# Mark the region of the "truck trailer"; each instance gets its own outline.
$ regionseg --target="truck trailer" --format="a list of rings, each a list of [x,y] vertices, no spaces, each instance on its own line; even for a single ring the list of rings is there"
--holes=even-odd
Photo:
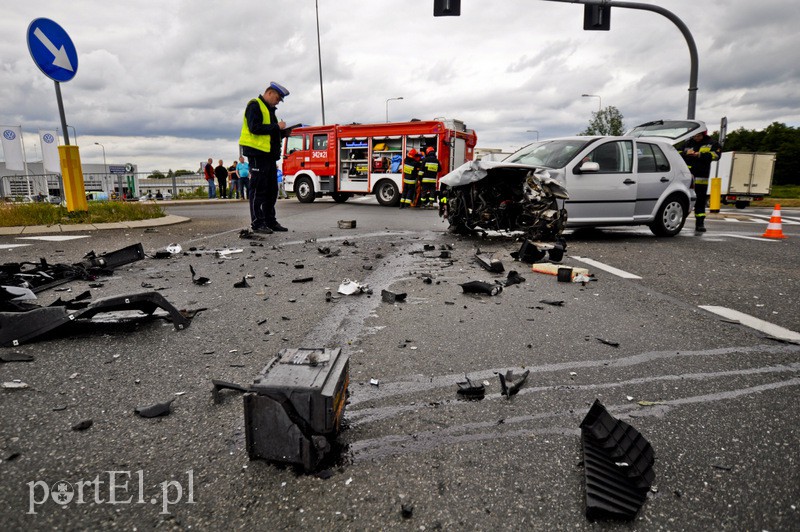
[[[739,209],[744,209],[753,201],[760,201],[765,196],[770,194],[776,157],[776,153],[757,153],[732,151],[722,153],[718,162],[717,177],[721,178],[721,204],[732,204]]]

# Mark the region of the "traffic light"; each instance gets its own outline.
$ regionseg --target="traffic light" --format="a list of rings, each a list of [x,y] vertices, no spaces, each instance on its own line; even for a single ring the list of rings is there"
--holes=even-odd
[[[610,12],[611,6],[606,5],[584,4],[584,30],[597,31],[610,31]]]
[[[434,16],[460,16],[460,0],[434,0]]]

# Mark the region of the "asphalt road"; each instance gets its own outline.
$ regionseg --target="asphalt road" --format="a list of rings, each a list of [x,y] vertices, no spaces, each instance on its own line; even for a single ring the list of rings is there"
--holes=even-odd
[[[711,306],[736,311],[798,333],[800,213],[783,210],[785,240],[761,239],[770,212],[728,211],[708,221],[709,233],[696,235],[691,224],[676,238],[656,238],[645,227],[569,233],[565,265],[588,268],[599,279],[586,285],[559,282],[509,258],[520,244],[507,236],[478,239],[450,236],[434,211],[403,211],[378,206],[373,200],[303,204],[291,200],[278,202],[279,220],[291,230],[255,243],[237,238],[248,219],[244,202],[168,208],[168,213],[192,217],[192,222],[153,230],[96,231],[65,242],[0,237],[4,262],[45,259],[50,263],[78,261],[88,250],[109,251],[141,241],[149,255],[175,242],[186,252],[163,261],[149,258],[117,270],[96,289],[75,281],[70,291],[40,293],[42,305],[90,290],[93,298],[155,289],[180,309],[203,309],[182,332],[163,321],[85,325],[15,348],[0,348],[0,355],[15,352],[35,356],[35,361],[0,363],[0,380],[27,382],[28,389],[0,391],[0,528],[7,530],[138,528],[368,530],[378,529],[673,530],[800,530],[800,395],[800,347],[706,309]],[[324,479],[247,457],[241,396],[227,391],[219,404],[211,400],[211,378],[247,384],[281,348],[304,346],[341,347],[350,357],[351,394],[339,440],[343,451]],[[654,486],[634,522],[591,522],[585,517],[584,470],[579,425],[595,398],[647,437],[656,454]],[[493,297],[463,294],[457,283],[505,278],[482,269],[472,260],[477,246],[526,278]],[[525,386],[510,400],[501,395],[497,372],[531,370]],[[458,401],[456,383],[465,377],[488,384],[485,400]],[[346,278],[369,284],[375,293],[324,298]],[[134,408],[174,399],[170,416],[151,419],[137,417]],[[381,301],[381,288],[409,294],[405,302],[392,304]],[[190,265],[212,283],[201,287],[191,282]],[[355,229],[339,229],[338,220],[356,220]],[[72,431],[73,424],[92,419],[88,430]],[[441,258],[440,246],[452,247],[450,258]],[[243,249],[224,258],[213,251]],[[248,288],[232,287],[248,274]],[[56,500],[72,490],[69,505]],[[327,258],[319,247],[340,252]],[[400,507],[414,508],[405,518]]]

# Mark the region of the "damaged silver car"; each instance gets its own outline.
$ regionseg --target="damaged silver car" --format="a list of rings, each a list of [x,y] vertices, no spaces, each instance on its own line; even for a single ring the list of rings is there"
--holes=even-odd
[[[531,165],[484,161],[470,161],[441,178],[441,183],[446,186],[446,208],[440,213],[450,222],[450,232],[469,234],[479,230],[490,231],[523,231],[527,239],[538,242],[556,242],[566,225],[567,217],[564,202],[568,197],[566,189],[557,181],[549,176],[548,171]]]

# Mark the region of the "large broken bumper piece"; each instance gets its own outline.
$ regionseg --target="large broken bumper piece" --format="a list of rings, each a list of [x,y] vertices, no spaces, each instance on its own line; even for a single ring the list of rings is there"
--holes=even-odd
[[[91,280],[100,275],[111,275],[111,270],[124,265],[143,259],[145,256],[142,244],[140,243],[97,256],[93,250],[86,254],[82,261],[71,265],[65,264],[50,264],[43,258],[37,263],[7,263],[0,266],[0,285],[14,286],[27,288],[36,293],[44,291],[77,279]]]
[[[88,320],[100,313],[138,311],[149,317],[158,309],[166,311],[176,330],[181,330],[189,326],[190,321],[158,292],[145,292],[136,294],[113,296],[100,299],[75,312],[69,312],[65,306],[53,306],[37,308],[21,312],[0,312],[0,346],[17,346],[67,323]]]
[[[288,348],[282,350],[264,369],[244,396],[244,413],[247,451],[250,459],[264,459],[276,462],[300,466],[307,472],[312,471],[331,449],[331,443],[338,433],[344,411],[349,378],[349,357],[338,348]]]
[[[584,460],[586,499],[586,517],[592,520],[600,518],[631,520],[635,517],[645,500],[654,478],[654,452],[649,442],[635,429],[628,424],[612,417],[597,399],[581,423]]]

